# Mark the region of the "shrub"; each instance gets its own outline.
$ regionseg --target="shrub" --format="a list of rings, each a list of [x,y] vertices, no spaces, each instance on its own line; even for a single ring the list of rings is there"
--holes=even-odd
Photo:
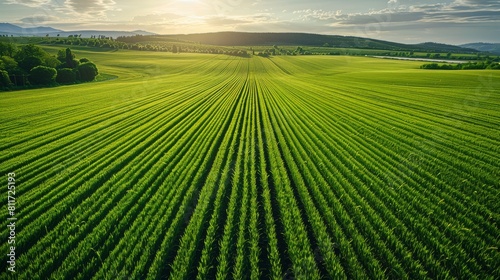
[[[59,68],[63,69],[64,68],[77,68],[80,63],[79,60],[75,59],[71,59],[73,60],[67,61],[59,65]]]
[[[13,73],[17,70],[18,70],[18,63],[11,57],[7,56],[3,56],[1,57],[0,58],[0,65],[4,66],[3,67],[2,70],[6,70],[8,72],[12,74]]]
[[[8,72],[3,70],[0,70],[0,88],[5,88],[11,86],[12,84],[10,80]]]
[[[73,70],[73,69],[68,68],[64,68],[62,69],[58,69],[57,72],[56,82],[62,84],[71,84],[76,82],[76,76],[74,71]]]
[[[25,71],[28,72],[35,67],[42,65],[42,63],[43,63],[41,59],[37,57],[27,57],[18,62],[18,66]]]
[[[54,83],[57,73],[56,69],[50,67],[42,66],[38,66],[31,69],[29,79],[30,83],[34,84],[35,85],[48,85]]]
[[[44,65],[53,68],[58,68],[61,63],[56,57],[52,56],[47,56],[42,60],[44,61]]]
[[[79,74],[78,75],[79,80],[83,82],[93,81],[98,74],[98,70],[95,64],[91,62],[87,62],[80,64],[77,68]]]

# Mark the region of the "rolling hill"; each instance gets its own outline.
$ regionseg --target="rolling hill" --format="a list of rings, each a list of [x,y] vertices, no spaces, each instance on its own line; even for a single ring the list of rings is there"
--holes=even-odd
[[[0,23],[0,35],[15,36],[47,36],[52,37],[57,36],[66,37],[75,35],[85,38],[90,38],[91,36],[120,37],[120,41],[131,43],[157,41],[174,41],[196,43],[207,45],[224,46],[271,46],[275,45],[284,46],[308,46],[319,47],[324,46],[336,48],[350,48],[373,49],[400,51],[441,52],[464,53],[477,53],[478,51],[493,52],[500,52],[498,45],[481,43],[481,47],[477,44],[471,44],[459,46],[429,42],[417,44],[406,44],[374,39],[351,36],[329,35],[305,33],[279,33],[223,32],[188,34],[157,35],[157,34],[142,30],[128,31],[117,31],[87,30],[64,31],[50,27],[39,27],[25,28],[15,25],[7,23]]]
[[[15,36],[44,36],[48,35],[51,37],[59,35],[59,36],[66,37],[70,35],[80,35],[84,38],[89,38],[94,35],[96,36],[101,35],[107,37],[111,37],[115,38],[121,36],[148,35],[153,35],[156,33],[153,33],[141,30],[129,31],[116,31],[88,30],[84,30],[66,31],[49,27],[41,27],[25,28],[15,25],[7,23],[0,23],[0,35]]]
[[[460,45],[462,47],[475,49],[479,51],[485,52],[489,52],[495,54],[500,55],[500,43],[485,43],[480,42],[476,43],[471,43]]]
[[[405,51],[453,52],[470,53],[476,53],[477,50],[469,48],[437,43],[405,44],[373,39],[350,36],[330,35],[303,33],[260,33],[238,32],[217,32],[215,33],[183,34],[169,35],[140,36],[129,38],[120,38],[121,41],[128,42],[163,41],[183,41],[208,45],[225,46],[270,46],[274,45],[285,46],[326,46],[338,48],[352,48],[375,49]]]

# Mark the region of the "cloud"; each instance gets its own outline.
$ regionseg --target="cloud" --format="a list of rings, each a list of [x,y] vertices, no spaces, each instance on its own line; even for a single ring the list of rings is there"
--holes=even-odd
[[[168,23],[173,21],[185,17],[183,16],[178,14],[172,13],[163,13],[159,14],[151,14],[140,16],[135,16],[132,21],[135,22],[146,24],[147,23]]]
[[[21,23],[36,25],[43,23],[50,22],[54,22],[59,20],[59,18],[54,16],[42,15],[37,15],[33,16],[27,17],[20,19]]]
[[[205,20],[206,23],[210,25],[217,26],[231,25],[244,24],[249,23],[250,21],[238,18],[234,18],[219,16],[215,16],[217,17],[210,17],[206,19]]]
[[[452,23],[475,22],[500,22],[500,1],[494,0],[456,0],[448,4],[440,3],[434,4],[405,6],[398,4],[397,0],[390,0],[387,4],[397,4],[381,10],[362,13],[343,13],[340,11],[311,10],[311,9],[295,11],[293,13],[298,20],[307,21],[318,21],[330,26],[351,25],[361,25],[380,24],[387,25],[399,23],[405,23],[412,24],[419,22]]]
[[[358,14],[350,15],[340,23],[344,24],[361,25],[365,24],[384,23],[389,23],[410,22],[419,21],[424,19],[427,14],[420,12],[401,12],[397,13],[382,13],[362,14]]]
[[[336,20],[334,21],[341,20],[349,15],[344,14],[343,15],[341,10],[333,11],[326,11],[321,9],[317,10],[307,9],[308,10],[303,10],[295,11],[292,13],[300,16],[298,17],[302,20],[324,20],[322,21]]]
[[[110,11],[115,9],[116,2],[113,0],[65,0],[64,5],[60,10],[65,11],[72,13],[76,15],[87,17],[97,17],[102,18],[106,17],[106,12]]]
[[[205,18],[205,23],[209,25],[216,26],[228,26],[233,29],[237,27],[237,26],[254,24],[269,23],[275,22],[277,19],[273,17],[273,14],[267,13],[262,13],[249,16],[217,16],[209,17]]]
[[[294,23],[301,23],[314,29],[315,32],[322,32],[332,34],[347,35],[376,38],[385,40],[390,39],[394,41],[418,41],[422,38],[430,38],[440,30],[435,40],[439,40],[441,36],[450,38],[454,36],[463,40],[465,33],[458,31],[472,26],[479,28],[474,32],[469,30],[468,36],[474,36],[477,30],[488,30],[488,35],[481,36],[493,39],[499,36],[492,36],[491,30],[497,29],[500,23],[500,0],[456,0],[432,4],[423,4],[403,5],[404,1],[393,1],[387,0],[386,8],[355,13],[346,13],[340,10],[330,10],[314,9],[298,10],[287,14],[291,19],[289,25],[298,30],[302,30],[301,26]],[[441,34],[449,30],[455,34]]]
[[[14,4],[26,6],[31,7],[40,7],[42,6],[50,3],[50,0],[7,0],[6,3],[7,4]]]
[[[455,4],[459,4],[473,6],[489,6],[500,7],[500,2],[497,0],[458,0],[454,1]]]

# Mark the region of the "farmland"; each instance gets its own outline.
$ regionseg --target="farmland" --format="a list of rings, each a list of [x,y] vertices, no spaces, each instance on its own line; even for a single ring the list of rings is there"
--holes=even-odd
[[[500,72],[487,70],[433,71],[418,69],[421,63],[346,56],[251,57],[243,58],[219,55],[116,51],[93,51],[82,47],[74,50],[78,57],[87,57],[99,65],[99,71],[117,79],[86,84],[1,93],[0,168],[6,186],[8,173],[15,173],[16,201],[16,276],[20,279],[294,279],[494,279],[500,275]],[[8,254],[9,227],[0,228],[2,254]],[[6,204],[2,204],[0,220],[7,221]],[[6,269],[0,273],[2,280],[8,276]]]

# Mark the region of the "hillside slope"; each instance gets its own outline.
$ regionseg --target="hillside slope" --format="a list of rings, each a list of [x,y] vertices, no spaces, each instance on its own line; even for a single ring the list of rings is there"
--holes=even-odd
[[[153,41],[184,41],[209,45],[224,46],[270,46],[274,45],[311,46],[326,46],[340,48],[355,48],[374,49],[416,51],[449,52],[474,53],[478,50],[464,48],[457,46],[434,43],[426,43],[411,45],[373,39],[350,36],[331,35],[327,35],[303,33],[259,33],[237,32],[217,32],[215,33],[183,34],[170,35],[140,36],[128,38],[120,38],[121,41],[130,42]]]

